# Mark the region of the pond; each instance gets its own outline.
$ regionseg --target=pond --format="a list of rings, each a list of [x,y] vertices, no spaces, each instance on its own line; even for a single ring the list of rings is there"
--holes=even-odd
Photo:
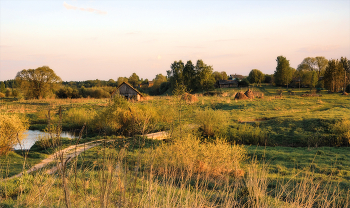
[[[49,134],[38,130],[28,130],[23,134],[25,134],[25,138],[21,141],[21,145],[19,144],[15,145],[13,148],[16,150],[22,150],[20,149],[26,150],[30,149],[39,138],[40,137],[46,136]],[[62,137],[69,138],[77,138],[73,133],[67,132],[62,131],[60,136]]]

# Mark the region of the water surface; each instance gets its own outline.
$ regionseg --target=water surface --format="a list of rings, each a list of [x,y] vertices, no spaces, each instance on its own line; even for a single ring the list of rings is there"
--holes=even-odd
[[[39,140],[40,137],[48,136],[48,133],[43,132],[38,130],[28,130],[23,134],[25,134],[25,138],[21,141],[21,144],[18,144],[14,146],[14,149],[17,150],[22,150],[20,149],[26,150],[30,149],[34,144],[35,142]],[[77,138],[73,133],[67,132],[62,131],[60,136],[62,137],[71,138]]]

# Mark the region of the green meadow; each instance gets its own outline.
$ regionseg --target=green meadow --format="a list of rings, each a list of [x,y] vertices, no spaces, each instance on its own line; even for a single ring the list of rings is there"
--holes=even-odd
[[[140,102],[128,102],[124,100],[96,99],[67,99],[3,101],[0,109],[1,113],[18,115],[27,118],[31,128],[44,131],[61,130],[75,130],[78,134],[83,127],[81,139],[60,139],[59,145],[43,141],[38,142],[28,151],[13,151],[1,157],[0,174],[3,181],[0,186],[0,205],[6,207],[87,207],[91,206],[110,207],[346,207],[350,206],[350,146],[350,98],[337,93],[329,94],[325,91],[321,91],[315,96],[301,96],[305,94],[315,94],[307,89],[288,89],[265,85],[249,88],[258,96],[254,99],[238,100],[234,98],[235,94],[248,88],[219,89],[209,92],[197,93],[190,99],[179,96],[151,96]],[[101,144],[86,151],[65,163],[64,168],[51,175],[44,173],[45,168],[11,180],[5,179],[28,169],[50,155],[68,146],[102,139]],[[160,131],[168,131],[171,137],[163,141],[146,139],[143,135]],[[51,163],[47,168],[55,166]]]

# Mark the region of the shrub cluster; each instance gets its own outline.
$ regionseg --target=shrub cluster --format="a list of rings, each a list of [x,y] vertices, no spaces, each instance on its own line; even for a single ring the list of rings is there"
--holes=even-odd
[[[13,146],[17,144],[24,138],[23,133],[29,126],[28,121],[16,115],[10,115],[0,114],[0,156],[5,154],[9,152],[12,148]]]
[[[74,88],[72,88],[68,86],[66,86],[61,88],[56,92],[56,96],[59,98],[86,98],[90,97],[91,98],[110,98],[112,93],[115,89],[116,88],[110,87],[103,87],[85,88],[83,85],[80,89]]]

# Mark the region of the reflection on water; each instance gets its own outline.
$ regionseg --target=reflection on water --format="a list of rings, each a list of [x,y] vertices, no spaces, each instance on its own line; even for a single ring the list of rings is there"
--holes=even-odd
[[[40,137],[42,137],[48,135],[48,133],[42,132],[38,130],[28,130],[25,132],[25,136],[27,136],[21,141],[21,145],[19,144],[15,145],[14,148],[15,150],[19,150],[24,149],[22,150],[30,149],[39,138]],[[76,138],[76,136],[75,136],[69,132],[61,132],[61,137],[72,138]]]

